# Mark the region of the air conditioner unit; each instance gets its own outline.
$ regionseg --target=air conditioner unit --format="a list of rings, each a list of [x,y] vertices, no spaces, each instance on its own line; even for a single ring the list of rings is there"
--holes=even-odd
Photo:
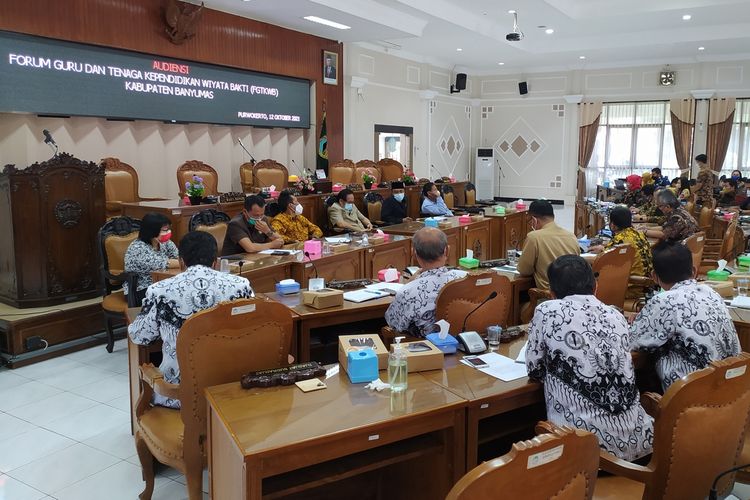
[[[477,199],[493,199],[495,195],[495,189],[497,178],[495,163],[494,148],[477,148],[475,158],[475,177],[476,195]]]

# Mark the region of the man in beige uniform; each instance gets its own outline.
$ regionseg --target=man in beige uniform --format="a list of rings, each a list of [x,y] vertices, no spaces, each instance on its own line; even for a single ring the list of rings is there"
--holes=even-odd
[[[562,228],[555,223],[553,207],[548,200],[538,200],[531,203],[528,210],[530,231],[527,235],[522,254],[518,262],[517,271],[523,276],[534,276],[537,288],[549,289],[549,283],[547,273],[549,265],[559,257],[567,254],[580,255],[580,247],[574,234]]]

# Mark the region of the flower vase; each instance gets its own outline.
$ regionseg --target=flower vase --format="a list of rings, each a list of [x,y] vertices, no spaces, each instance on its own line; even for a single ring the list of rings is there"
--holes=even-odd
[[[200,196],[189,196],[190,204],[190,205],[195,206],[200,205],[201,203],[202,197]]]
[[[365,182],[364,185],[365,190],[369,190],[371,189],[373,184],[370,182]]]

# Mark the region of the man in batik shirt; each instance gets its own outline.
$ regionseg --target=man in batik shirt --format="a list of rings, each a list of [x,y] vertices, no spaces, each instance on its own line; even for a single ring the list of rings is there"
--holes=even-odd
[[[662,190],[657,195],[657,207],[665,214],[666,218],[661,228],[649,228],[644,233],[647,237],[658,238],[662,240],[677,241],[682,241],[700,231],[698,224],[694,217],[685,210],[673,193],[667,190]]]

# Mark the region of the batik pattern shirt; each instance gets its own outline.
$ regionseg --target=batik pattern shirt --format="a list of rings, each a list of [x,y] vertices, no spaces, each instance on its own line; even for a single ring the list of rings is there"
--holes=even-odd
[[[526,358],[529,377],[543,382],[548,420],[557,425],[567,425],[595,433],[602,448],[626,460],[633,460],[651,452],[653,441],[653,420],[640,405],[628,339],[628,327],[625,318],[613,308],[602,303],[592,295],[576,295],[560,300],[545,301],[537,307],[530,325]]]
[[[714,178],[715,177],[713,173],[710,169],[706,168],[699,171],[699,173],[696,179],[697,184],[701,184],[699,189],[695,190],[696,200],[701,204],[710,204],[713,198]]]
[[[700,231],[697,223],[694,217],[687,212],[683,207],[677,207],[672,213],[668,215],[662,226],[662,230],[664,235],[667,240],[678,241],[682,241]]]
[[[135,239],[127,248],[124,260],[124,271],[132,273],[136,275],[136,290],[142,290],[147,288],[152,282],[151,273],[155,271],[164,270],[168,268],[168,259],[178,259],[178,250],[175,244],[170,240],[165,243],[160,243],[157,249],[139,239]],[[123,286],[125,294],[128,294],[128,285],[126,282]]]
[[[631,269],[631,275],[640,276],[649,276],[653,270],[652,259],[652,254],[650,245],[644,234],[636,230],[632,227],[628,227],[614,235],[605,248],[609,249],[617,245],[626,244],[634,247],[636,254]]]
[[[217,305],[221,302],[255,296],[246,278],[216,271],[205,266],[195,265],[174,277],[155,283],[148,287],[141,311],[127,330],[134,343],[144,345],[150,344],[159,339],[163,341],[163,360],[159,368],[166,382],[180,384],[180,372],[176,355],[176,345],[179,331],[183,324],[192,314]],[[168,398],[155,393],[153,403],[174,408],[180,408],[179,400]]]
[[[302,215],[289,215],[285,213],[281,213],[275,216],[271,224],[271,228],[283,237],[285,243],[301,241],[305,241],[312,238],[318,238],[322,237],[322,231],[318,226],[310,222],[307,218]]]
[[[386,321],[389,326],[399,332],[407,332],[415,336],[424,336],[435,323],[435,314],[436,300],[440,291],[448,282],[465,277],[467,273],[460,270],[449,270],[446,266],[422,272],[397,293],[393,301],[389,306],[385,314]]]
[[[670,290],[659,293],[652,298],[639,313],[630,328],[631,346],[632,350],[643,350],[653,353],[656,357],[656,371],[665,390],[675,381],[693,372],[707,367],[710,361],[723,359],[739,354],[740,350],[739,340],[733,323],[721,297],[714,290],[692,279],[677,283]]]

